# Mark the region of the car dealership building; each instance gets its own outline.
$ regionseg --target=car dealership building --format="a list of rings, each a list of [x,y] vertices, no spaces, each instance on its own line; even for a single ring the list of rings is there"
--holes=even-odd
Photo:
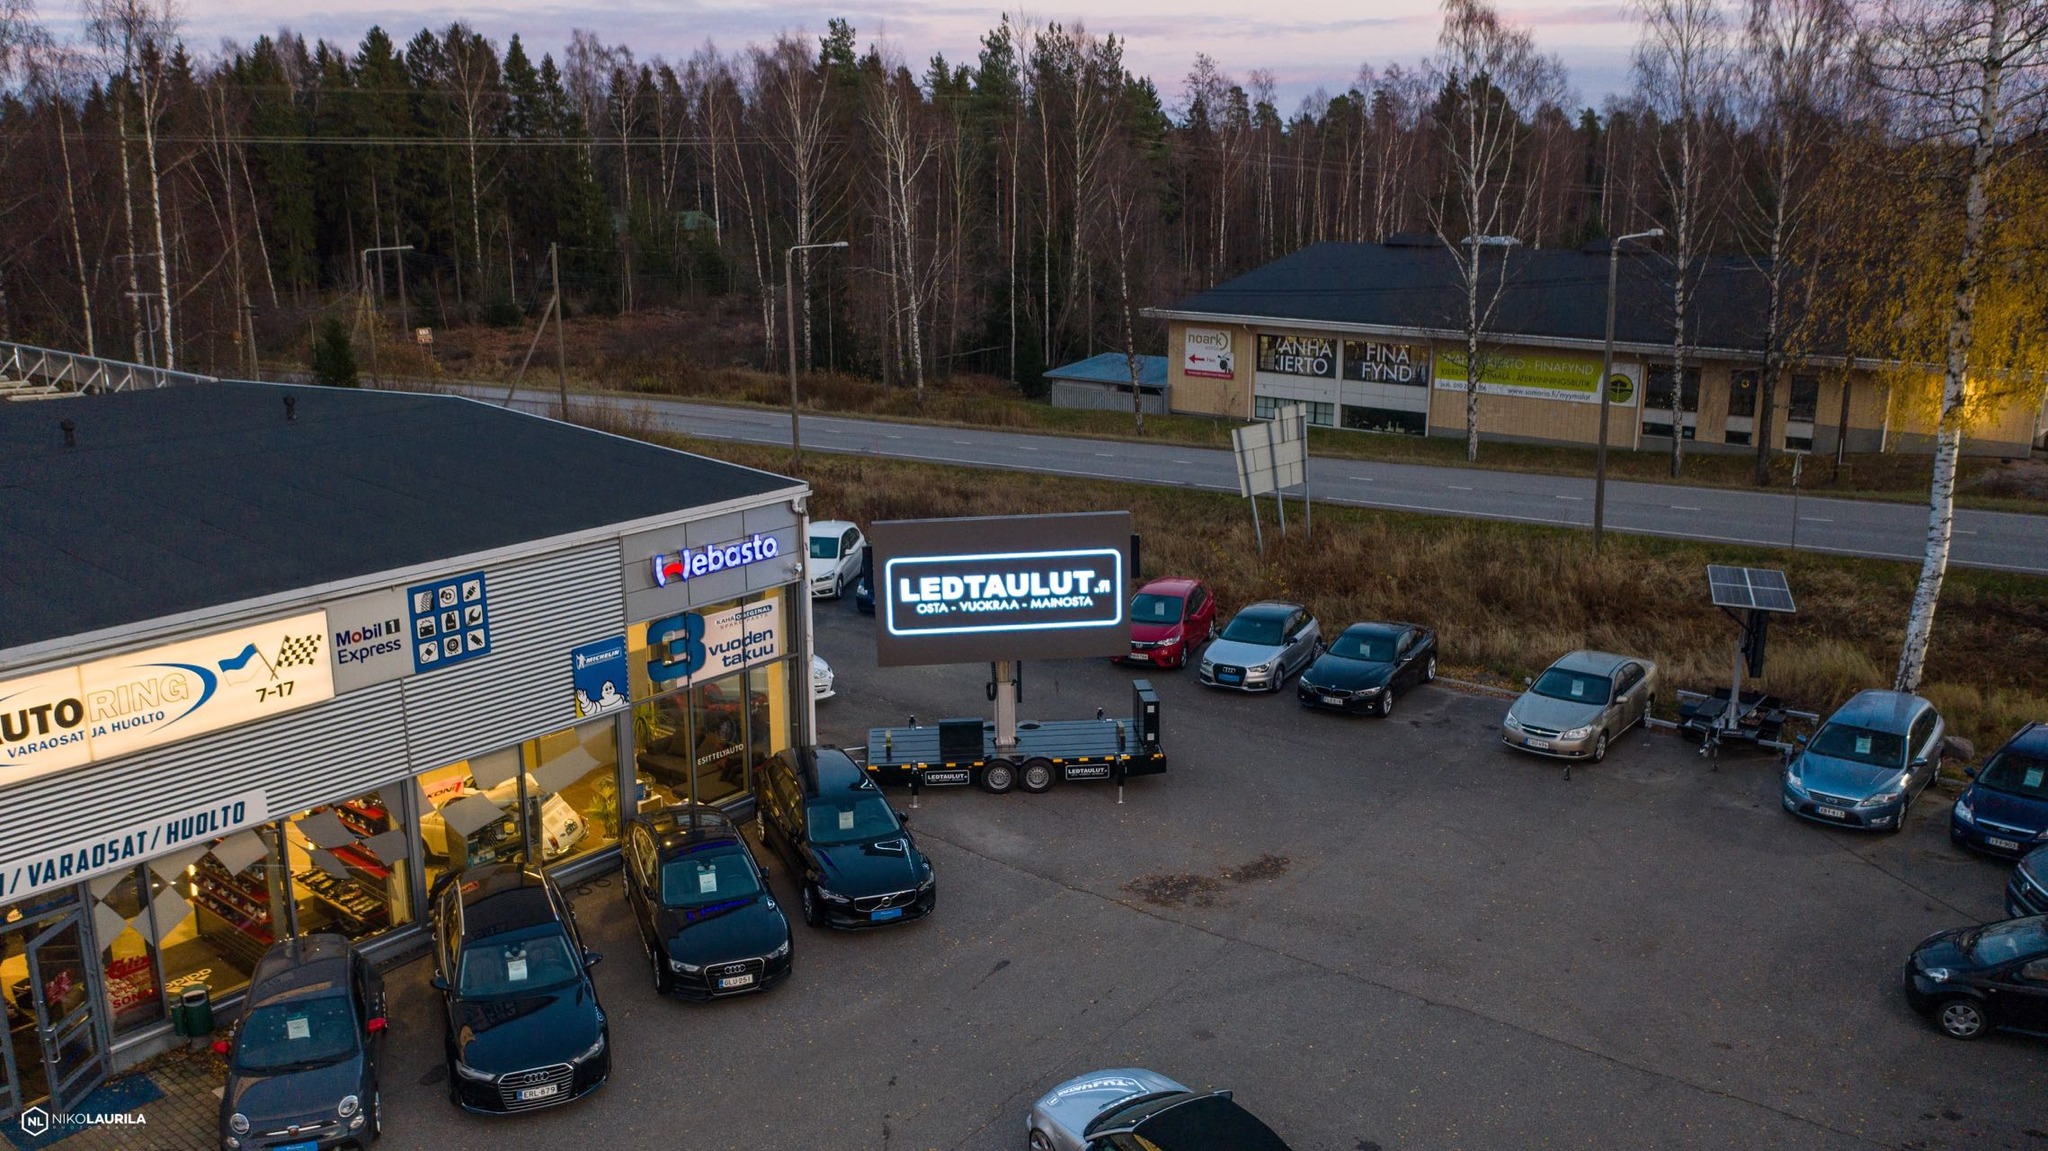
[[[1145,313],[1168,323],[1168,402],[1172,412],[1263,419],[1283,404],[1304,403],[1313,425],[1459,437],[1466,433],[1466,300],[1454,259],[1435,237],[1407,234],[1383,244],[1326,242],[1309,246],[1173,305]],[[1630,249],[1621,256],[1609,443],[1624,448],[1669,448],[1672,391],[1680,390],[1679,436],[1697,445],[1749,451],[1761,429],[1758,407],[1765,345],[1765,274],[1746,257],[1714,257],[1703,261],[1688,321],[1693,330],[1684,380],[1674,381],[1668,261]],[[1506,286],[1490,322],[1478,413],[1481,435],[1497,439],[1589,445],[1597,441],[1609,253],[1603,243],[1583,250],[1490,250],[1484,255],[1487,286],[1504,273]],[[1769,433],[1773,449],[1866,452],[1925,449],[1932,441],[1934,413],[1894,401],[1887,377],[1866,364],[1847,361],[1839,347],[1809,353],[1778,382]],[[2029,398],[1989,412],[1964,440],[1970,454],[2024,456],[2048,427],[2039,388]]]
[[[805,483],[454,397],[241,383],[197,384],[0,408],[0,806],[8,830],[0,850],[0,977],[11,1037],[0,1060],[0,1118],[45,1098],[61,1110],[108,1073],[166,1045],[182,992],[203,984],[215,1000],[235,996],[269,943],[295,933],[334,931],[391,958],[420,944],[425,893],[438,875],[479,863],[525,857],[569,877],[613,862],[622,819],[643,807],[688,800],[746,808],[758,763],[810,737],[809,598],[804,591]]]

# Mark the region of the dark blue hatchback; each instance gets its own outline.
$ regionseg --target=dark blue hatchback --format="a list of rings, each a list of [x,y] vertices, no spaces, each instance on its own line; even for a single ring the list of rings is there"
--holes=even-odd
[[[1979,769],[1972,770],[1973,781],[1952,807],[1950,838],[1961,847],[2006,858],[2017,858],[2048,841],[2048,724],[2031,723],[2014,735]]]

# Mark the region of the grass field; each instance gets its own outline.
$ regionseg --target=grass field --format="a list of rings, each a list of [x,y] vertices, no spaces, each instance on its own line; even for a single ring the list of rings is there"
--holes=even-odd
[[[1862,687],[1889,686],[1917,567],[1891,562],[1614,534],[1597,560],[1583,531],[1318,506],[1313,540],[1296,530],[1283,541],[1270,529],[1262,559],[1242,500],[1225,495],[1019,473],[815,454],[805,460],[814,518],[891,519],[1129,508],[1143,540],[1143,575],[1192,574],[1209,582],[1227,611],[1262,597],[1295,598],[1313,608],[1328,634],[1360,618],[1406,619],[1437,627],[1446,673],[1509,687],[1573,647],[1605,648],[1648,657],[1665,669],[1667,685],[1707,691],[1728,681],[1736,625],[1709,604],[1703,567],[1710,561],[1785,569],[1800,613],[1772,630],[1765,687],[1801,707],[1825,712]],[[1949,573],[1923,690],[1944,712],[1951,730],[1987,752],[2024,721],[2048,718],[2048,579],[1953,568]],[[768,471],[787,472],[787,450],[665,436],[614,423],[608,428]],[[1668,689],[1659,705],[1668,714],[1674,705]]]

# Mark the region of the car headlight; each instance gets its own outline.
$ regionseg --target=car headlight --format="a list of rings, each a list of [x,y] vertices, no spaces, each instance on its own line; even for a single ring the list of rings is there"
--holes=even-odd
[[[228,1124],[231,1131],[237,1135],[243,1135],[248,1133],[250,1129],[250,1122],[246,1116],[240,1113],[233,1113],[230,1118]]]
[[[1930,980],[1939,983],[1946,982],[1952,977],[1953,973],[1949,968],[1927,968],[1924,973]]]
[[[780,959],[790,954],[791,950],[791,941],[785,940],[768,954],[768,959]]]
[[[816,890],[819,896],[828,903],[839,904],[850,904],[852,899],[834,892],[821,886],[817,886]]]
[[[1873,794],[1857,803],[1857,807],[1880,807],[1899,801],[1904,795],[1904,785],[1895,785],[1884,790]]]
[[[483,1082],[495,1082],[496,1075],[478,1070],[458,1060],[454,1065],[457,1075],[462,1078]]]
[[[1522,725],[1517,716],[1511,711],[1504,716],[1502,723],[1503,727],[1510,730],[1521,730]]]
[[[605,1035],[601,1030],[594,1043],[584,1051],[575,1057],[574,1062],[581,1063],[595,1058],[604,1052],[607,1040]]]
[[[918,891],[924,891],[929,890],[935,886],[935,875],[928,862],[923,869],[923,874],[918,884]]]
[[[358,1112],[360,1105],[360,1099],[355,1095],[351,1094],[342,1098],[337,1106],[337,1111],[340,1118],[346,1119]]]
[[[1966,794],[1957,800],[1953,807],[1953,816],[1961,822],[1969,823],[1974,821],[1973,806],[1970,796]]]
[[[1214,666],[1213,661],[1205,657],[1201,662],[1200,667],[1201,672],[1208,674],[1213,674]]]
[[[1585,738],[1591,734],[1594,729],[1590,724],[1571,729],[1562,733],[1561,738],[1565,740],[1575,740]]]
[[[694,975],[699,974],[703,970],[702,966],[686,963],[671,957],[668,962],[674,972],[682,974]]]
[[[1273,668],[1273,664],[1268,662],[1247,666],[1247,675],[1262,675],[1270,673]]]
[[[1355,694],[1359,696],[1366,697],[1376,696],[1384,690],[1384,686],[1374,686],[1358,690]]]

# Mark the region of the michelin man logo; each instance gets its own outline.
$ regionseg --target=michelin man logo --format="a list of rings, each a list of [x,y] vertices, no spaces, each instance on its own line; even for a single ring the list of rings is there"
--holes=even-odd
[[[607,680],[602,683],[600,696],[594,701],[583,688],[577,688],[575,694],[579,716],[586,716],[623,707],[627,701],[613,680]]]

